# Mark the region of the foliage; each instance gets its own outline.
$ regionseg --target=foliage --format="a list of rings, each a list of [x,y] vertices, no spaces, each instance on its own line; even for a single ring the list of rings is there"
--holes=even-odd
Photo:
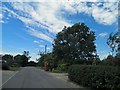
[[[98,64],[103,65],[116,66],[120,66],[120,57],[115,56],[114,58],[112,55],[108,55],[108,57],[100,62],[100,63]]]
[[[55,73],[61,73],[63,72],[57,69],[53,69],[52,72]]]
[[[9,70],[10,68],[9,64],[8,63],[3,61],[2,64],[2,70]]]
[[[15,65],[11,67],[10,68],[11,71],[16,71],[20,70],[20,67]]]
[[[17,65],[18,63],[18,66],[21,66],[21,55],[17,54],[19,55],[14,56],[14,61]]]
[[[28,60],[32,57],[30,56],[29,55],[29,51],[24,51],[23,54],[25,56],[29,59]]]
[[[63,72],[67,72],[68,68],[69,67],[65,64],[59,64],[57,68],[58,71]]]
[[[28,61],[28,57],[24,56],[26,55],[21,55],[21,62],[20,63],[22,67],[23,65],[23,67],[27,65]]]
[[[19,65],[17,66],[23,66],[23,67],[27,65],[28,61],[29,58],[25,55],[18,55],[20,54],[16,55],[14,58],[14,62],[17,64]]]
[[[116,90],[120,89],[120,67],[104,66],[100,66],[96,65],[98,66],[84,65],[73,65],[69,68],[68,73],[69,79],[81,85],[88,86],[86,87],[91,87],[97,89],[101,89],[99,90],[104,89]]]
[[[8,54],[6,54],[2,56],[2,60],[8,61],[7,62],[9,66],[13,64],[14,63],[13,56]]]
[[[29,51],[25,51],[24,50],[23,55],[19,55],[19,54],[15,56],[14,57],[14,63],[17,64],[19,65],[17,66],[23,66],[23,67],[27,65],[28,64],[28,60],[32,57],[29,56]]]
[[[37,63],[33,61],[31,61],[27,63],[27,66],[37,66]]]
[[[116,56],[120,57],[120,32],[118,32],[114,34],[112,33],[110,34],[108,40],[107,41],[108,46],[109,45],[112,50],[112,55],[116,54]]]
[[[45,54],[41,54],[41,57],[39,58],[39,62],[38,62],[40,66],[44,67],[42,66],[44,66],[44,62],[47,61],[47,62],[55,64],[53,54],[52,53],[49,53]]]
[[[56,57],[56,61],[58,62],[67,63],[73,64],[74,63],[82,64],[86,62],[85,61],[93,60],[92,62],[92,64],[95,59],[96,61],[96,47],[94,43],[95,39],[95,33],[92,31],[90,31],[89,27],[88,27],[83,23],[79,23],[75,24],[71,27],[64,27],[62,31],[58,33],[55,40],[54,39],[53,50],[54,57]]]
[[[25,51],[24,50],[23,55],[25,55],[26,57],[29,56],[29,51]]]

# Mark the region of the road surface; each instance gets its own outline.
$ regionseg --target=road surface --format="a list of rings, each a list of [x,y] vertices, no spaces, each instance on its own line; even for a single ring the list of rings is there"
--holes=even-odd
[[[75,87],[68,83],[63,80],[61,80],[51,75],[47,72],[41,71],[41,70],[34,67],[27,67],[23,68],[20,72],[17,73],[10,79],[5,83],[3,84],[2,88],[75,88]]]
[[[6,71],[2,70],[1,74],[2,72],[1,76],[2,74],[2,84],[4,84],[6,82],[13,76],[18,72],[16,71],[12,71],[4,70]]]

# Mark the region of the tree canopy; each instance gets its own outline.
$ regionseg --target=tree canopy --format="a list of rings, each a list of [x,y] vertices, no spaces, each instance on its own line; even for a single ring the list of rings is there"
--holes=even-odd
[[[107,43],[112,50],[112,55],[114,55],[120,57],[120,32],[116,32],[115,34],[111,33],[109,36],[108,41],[107,39]]]
[[[6,60],[9,64],[10,65],[12,65],[14,63],[13,56],[9,54],[6,54],[2,56],[2,60]]]
[[[53,48],[53,52],[56,58],[56,60],[58,60],[62,62],[71,63],[71,64],[74,63],[84,63],[84,61],[86,61],[95,60],[97,55],[96,54],[96,47],[94,43],[95,39],[95,33],[92,31],[90,31],[89,27],[83,23],[79,24],[81,23],[77,23],[75,24],[71,27],[67,27],[65,26],[62,31],[58,33],[55,40],[54,41]]]

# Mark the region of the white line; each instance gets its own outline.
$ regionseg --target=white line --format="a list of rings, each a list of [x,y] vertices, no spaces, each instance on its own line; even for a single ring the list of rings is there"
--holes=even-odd
[[[7,78],[9,79],[5,81],[0,87],[0,90],[4,84],[8,82],[11,78],[15,76],[19,71],[16,72],[16,73],[9,78]]]

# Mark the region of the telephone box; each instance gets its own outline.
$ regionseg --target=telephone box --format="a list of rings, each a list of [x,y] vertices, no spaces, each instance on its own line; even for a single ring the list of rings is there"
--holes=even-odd
[[[44,70],[47,71],[48,71],[48,62],[44,62]]]

